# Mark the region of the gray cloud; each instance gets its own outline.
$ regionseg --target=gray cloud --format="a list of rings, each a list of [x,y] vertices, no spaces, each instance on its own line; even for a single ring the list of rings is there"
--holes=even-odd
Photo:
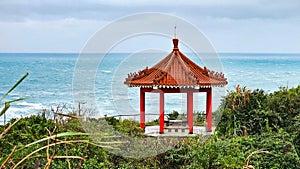
[[[136,1],[130,4],[131,1],[118,1],[116,0],[108,2],[104,1],[77,1],[69,0],[65,1],[53,0],[33,1],[7,0],[0,2],[0,20],[5,21],[20,21],[28,19],[38,20],[66,18],[69,17],[79,19],[87,19],[96,20],[100,18],[104,20],[109,20],[133,13],[144,12],[159,12],[174,13],[183,16],[187,16],[196,18],[201,16],[219,18],[244,19],[258,18],[267,19],[276,19],[295,18],[300,17],[300,1],[296,0],[280,1],[279,0],[243,1],[239,2],[230,0],[220,1],[221,2],[215,0],[206,2],[190,1],[189,3],[181,1],[174,3],[175,2],[170,0],[164,1]]]
[[[204,1],[192,0],[188,2],[181,0],[176,1],[172,0],[147,0],[143,1],[137,0],[130,1],[126,0],[113,0],[107,1],[89,0],[0,0],[0,52],[25,52],[44,51],[49,52],[53,51],[57,52],[66,51],[79,51],[90,36],[107,24],[120,17],[142,12],[159,12],[173,14],[189,21],[206,34],[215,46],[218,51],[236,51],[241,52],[245,51],[268,52],[299,52],[300,34],[300,1],[296,0],[211,0]],[[181,26],[177,25],[179,38]],[[31,43],[28,43],[29,38]]]

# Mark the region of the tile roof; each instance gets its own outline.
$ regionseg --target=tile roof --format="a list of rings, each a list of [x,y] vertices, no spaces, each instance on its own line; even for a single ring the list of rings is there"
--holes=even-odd
[[[227,80],[224,76],[224,74],[212,71],[207,68],[206,67],[202,68],[193,62],[187,57],[179,51],[178,46],[178,39],[173,39],[174,46],[173,51],[169,54],[162,60],[152,67],[150,68],[146,67],[146,68],[136,73],[130,73],[126,79],[124,83],[130,87],[137,87],[150,88],[154,87],[163,88],[179,88],[189,88],[191,87],[208,88],[212,86],[218,86],[222,87],[228,84]]]

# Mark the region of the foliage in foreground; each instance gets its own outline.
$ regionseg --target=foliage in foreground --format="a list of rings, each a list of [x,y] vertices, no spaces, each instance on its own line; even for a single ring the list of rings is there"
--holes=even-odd
[[[260,135],[264,133],[278,133],[281,131],[286,131],[293,140],[292,141],[296,147],[298,154],[300,151],[300,134],[299,130],[300,124],[300,84],[298,87],[289,89],[282,87],[280,90],[270,94],[265,94],[263,90],[255,90],[252,92],[244,87],[244,88],[237,86],[236,91],[229,91],[228,95],[224,98],[223,103],[224,109],[223,114],[217,129],[218,134],[222,136],[227,137],[249,135]]]
[[[300,168],[299,150],[300,140],[299,126],[300,120],[300,86],[290,89],[282,88],[278,91],[271,94],[267,94],[261,90],[250,91],[238,86],[235,91],[229,91],[222,104],[224,112],[214,137],[206,138],[200,136],[187,138],[182,139],[174,148],[162,154],[152,157],[140,159],[122,157],[117,155],[111,154],[105,146],[100,147],[89,142],[80,142],[64,144],[59,144],[38,152],[23,162],[20,168],[24,168],[45,167],[49,162],[49,157],[54,154],[57,157],[67,156],[71,158],[54,158],[49,168],[244,168],[251,168],[251,166],[258,168]],[[83,132],[78,119],[74,118],[69,118],[57,120],[51,120],[43,114],[22,119],[11,128],[0,140],[0,162],[13,150],[14,146],[22,147],[27,144],[49,136],[49,131],[59,133],[63,132],[78,131]],[[120,121],[110,117],[107,121],[117,130],[130,136],[144,137],[143,136],[136,122],[129,120]],[[28,154],[40,148],[49,144],[47,140],[15,152],[12,156],[10,161],[5,166],[9,168],[18,162]],[[79,140],[91,140],[90,136],[86,135],[77,135],[59,138],[66,141]],[[0,127],[0,134],[8,125]],[[50,140],[52,144],[58,140]],[[13,119],[10,123],[14,123]]]

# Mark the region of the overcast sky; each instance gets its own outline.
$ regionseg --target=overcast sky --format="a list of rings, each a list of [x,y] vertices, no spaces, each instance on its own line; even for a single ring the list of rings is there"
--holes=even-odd
[[[201,30],[210,41],[218,52],[247,52],[300,53],[300,0],[204,0],[179,1],[169,0],[149,0],[144,1],[138,0],[131,1],[127,0],[113,0],[109,1],[93,0],[0,0],[0,52],[80,52],[89,38],[97,31],[106,25],[121,17],[133,14],[145,12],[159,12],[174,15],[187,20]],[[178,32],[180,35],[180,28]]]

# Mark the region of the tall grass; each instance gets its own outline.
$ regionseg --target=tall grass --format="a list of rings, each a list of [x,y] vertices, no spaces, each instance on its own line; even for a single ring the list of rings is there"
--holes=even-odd
[[[83,160],[87,159],[84,156],[68,155],[68,150],[65,145],[65,155],[60,155],[56,154],[56,146],[63,144],[66,145],[73,145],[77,143],[82,143],[95,146],[101,147],[114,148],[109,145],[118,144],[118,142],[98,142],[97,144],[90,141],[89,137],[83,138],[79,136],[88,136],[91,134],[80,132],[61,131],[59,124],[58,119],[54,119],[55,124],[55,128],[52,132],[48,129],[48,125],[44,128],[49,132],[49,136],[42,135],[43,138],[33,141],[30,143],[23,145],[23,143],[14,146],[10,153],[5,156],[0,157],[0,169],[5,168],[16,168],[26,161],[32,158],[37,158],[32,155],[39,153],[44,150],[46,151],[46,157],[44,157],[47,162],[43,168],[50,168],[53,159],[59,159],[66,158],[69,164],[68,167],[71,169],[69,159],[78,159]],[[5,120],[5,114],[10,107],[11,103],[27,99],[25,98],[20,98],[12,100],[7,101],[3,103],[4,99],[17,87],[20,85],[29,74],[27,73],[19,79],[0,99],[0,104],[4,105],[0,113],[0,117],[4,115],[4,122]],[[6,125],[4,123],[4,130],[0,134],[0,141],[2,140],[5,145],[6,142],[5,137],[16,124],[25,118],[21,117],[14,121],[8,126],[5,128]],[[72,112],[72,115],[64,114],[61,112],[54,112],[52,113],[57,114],[61,117],[63,116],[71,119],[74,118],[81,118]],[[10,146],[2,145],[1,146],[2,149]],[[24,151],[30,147],[30,152]],[[46,145],[42,142],[47,142]],[[23,126],[26,127],[31,127],[29,126]],[[21,133],[21,138],[23,133]],[[19,158],[14,158],[17,156]]]
[[[28,72],[24,74],[10,89],[2,96],[0,100],[0,104],[2,104],[2,102],[9,94],[10,93],[18,86],[22,83],[22,82],[29,74]],[[4,103],[4,107],[2,109],[0,113],[0,118],[3,114],[5,116],[6,111],[9,109],[11,103],[27,99],[25,98],[18,98],[18,99],[7,101]]]

